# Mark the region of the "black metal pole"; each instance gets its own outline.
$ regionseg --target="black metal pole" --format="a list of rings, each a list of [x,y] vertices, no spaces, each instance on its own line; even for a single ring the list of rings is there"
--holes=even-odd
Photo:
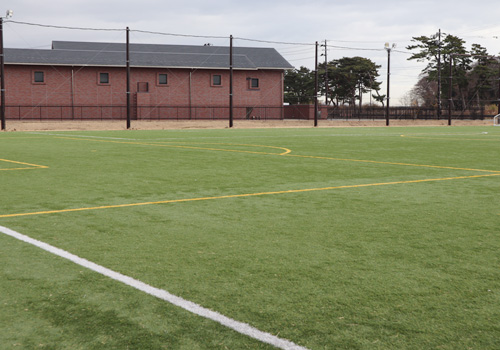
[[[129,33],[130,31],[128,26],[126,29],[126,90],[127,116],[127,129],[130,129],[131,123],[131,116],[130,95],[130,50]]]
[[[318,123],[318,43],[316,40],[315,47],[315,86],[314,107],[314,126],[316,127]]]
[[[5,88],[4,65],[4,58],[3,35],[3,19],[4,18],[0,17],[0,76],[1,83],[0,81],[1,109],[0,107],[1,130],[6,130],[5,113]]]
[[[387,88],[386,107],[386,126],[389,126],[389,121],[390,101],[390,54],[391,48],[389,47],[386,48],[388,55],[387,74]]]
[[[450,55],[449,60],[450,58],[449,69],[449,97],[448,116],[448,123],[449,127],[451,125],[452,115],[453,95],[453,55]]]
[[[499,69],[498,86],[498,105],[497,114],[500,114],[500,60],[499,63]]]
[[[441,29],[439,29],[438,36],[438,89],[437,93],[438,107],[437,114],[438,120],[441,119],[441,114],[442,116],[441,109],[442,105],[441,100],[441,53]]]
[[[325,40],[325,79],[325,103],[328,107],[328,69],[327,50],[327,40]]]
[[[229,58],[230,79],[229,84],[229,128],[233,127],[233,116],[234,118],[233,111],[233,37],[234,36],[230,35],[230,39]]]

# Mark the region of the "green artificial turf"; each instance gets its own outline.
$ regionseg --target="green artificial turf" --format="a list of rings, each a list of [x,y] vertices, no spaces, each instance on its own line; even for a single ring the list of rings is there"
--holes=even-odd
[[[370,128],[214,130],[0,133],[0,225],[42,241],[250,325],[310,349],[500,349],[500,181],[500,128],[486,127],[390,128]],[[13,238],[0,233],[0,349],[272,349],[267,345]]]

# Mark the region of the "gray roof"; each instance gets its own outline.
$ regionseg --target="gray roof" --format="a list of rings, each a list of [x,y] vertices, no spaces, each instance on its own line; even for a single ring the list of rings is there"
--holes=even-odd
[[[121,67],[126,66],[126,43],[85,42],[54,41],[51,50],[29,49],[5,49],[5,64],[40,65],[98,66]],[[225,69],[229,69],[229,47],[211,46],[167,45],[145,44],[130,44],[130,63],[132,67]],[[288,69],[293,68],[274,48],[233,47],[233,69]]]

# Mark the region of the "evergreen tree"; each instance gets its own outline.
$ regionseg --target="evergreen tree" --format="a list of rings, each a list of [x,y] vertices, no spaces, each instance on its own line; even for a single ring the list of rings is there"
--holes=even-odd
[[[285,95],[284,98],[285,102],[292,104],[308,104],[314,102],[315,80],[314,73],[307,68],[302,66],[299,69],[287,70],[284,77],[284,90]]]

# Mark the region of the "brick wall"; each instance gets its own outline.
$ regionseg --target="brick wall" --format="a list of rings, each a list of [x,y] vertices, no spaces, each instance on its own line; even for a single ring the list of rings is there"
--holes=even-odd
[[[62,106],[81,105],[94,106],[126,104],[126,68],[33,66],[5,65],[6,106]],[[210,70],[131,68],[131,105],[174,106],[211,107],[218,106],[224,107],[229,105],[229,70]],[[256,71],[245,71],[235,70],[233,76],[233,102],[235,107],[281,107],[283,103],[283,71],[264,70]],[[34,82],[34,71],[44,72],[44,83]],[[99,84],[99,73],[109,73],[109,84]],[[168,85],[158,84],[158,74],[168,74]],[[137,94],[138,83],[147,83],[148,91]],[[221,75],[221,85],[215,87],[212,83],[213,75]],[[251,88],[250,83],[252,78],[259,79],[259,88]]]

